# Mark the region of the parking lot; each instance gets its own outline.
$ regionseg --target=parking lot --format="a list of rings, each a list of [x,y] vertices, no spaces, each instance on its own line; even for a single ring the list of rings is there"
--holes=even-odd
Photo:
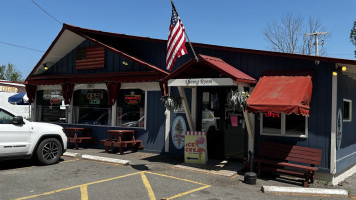
[[[61,161],[57,164],[49,166],[40,166],[21,160],[0,162],[0,199],[83,199],[155,199],[284,199],[288,196],[267,194],[262,193],[258,184],[253,186],[242,183],[243,176],[237,175],[230,178],[214,175],[178,169],[158,163],[150,167],[138,165],[122,165],[99,162],[67,157],[62,157]],[[297,196],[289,196],[288,199],[305,199],[305,196],[295,195]],[[308,196],[307,199],[319,199],[322,197],[314,196]],[[332,199],[334,197],[323,197]]]

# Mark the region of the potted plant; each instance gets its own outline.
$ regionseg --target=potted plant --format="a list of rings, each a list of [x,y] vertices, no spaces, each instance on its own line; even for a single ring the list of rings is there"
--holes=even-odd
[[[248,92],[246,92],[235,90],[236,91],[231,90],[227,95],[227,103],[228,103],[230,108],[231,108],[235,111],[244,111],[247,105],[247,100],[249,96],[250,96]]]
[[[161,99],[162,103],[168,110],[172,111],[176,110],[181,107],[182,103],[182,99],[179,95],[173,94],[167,94],[166,96],[162,96]]]

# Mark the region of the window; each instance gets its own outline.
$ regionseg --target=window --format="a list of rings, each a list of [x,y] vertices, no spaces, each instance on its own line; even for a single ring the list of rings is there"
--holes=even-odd
[[[38,91],[37,92],[36,99],[37,115],[37,120],[44,122],[61,122],[66,121],[66,110],[60,109],[60,106],[63,100],[62,90],[40,90]]]
[[[297,115],[293,113],[289,115],[285,115],[284,113],[266,113],[262,114],[261,112],[260,117],[260,131],[261,135],[272,135],[279,136],[302,137],[307,137],[308,129],[308,120],[307,116]]]
[[[74,91],[73,98],[73,123],[83,124],[104,125],[111,125],[111,105],[108,105],[108,93],[106,90],[98,89],[89,89],[87,90],[78,90]]]
[[[351,122],[352,120],[352,100],[344,99],[343,100],[343,121],[346,122]]]
[[[12,124],[13,117],[14,116],[9,113],[1,109],[0,110],[0,124]]]
[[[144,127],[145,123],[145,91],[144,91],[140,89],[123,89],[122,91],[121,89],[117,100],[116,126],[132,127]]]

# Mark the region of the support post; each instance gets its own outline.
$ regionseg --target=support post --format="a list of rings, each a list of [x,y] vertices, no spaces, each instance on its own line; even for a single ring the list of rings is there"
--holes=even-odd
[[[331,109],[331,125],[330,152],[330,173],[332,174],[336,174],[336,127],[337,121],[336,123],[337,113],[337,76],[332,75],[332,90]]]
[[[190,130],[191,131],[195,131],[195,126],[194,128],[192,119],[191,114],[187,100],[187,98],[185,94],[184,89],[183,87],[178,87],[179,92],[181,97],[183,98],[182,101],[184,109],[187,119]]]
[[[171,113],[167,108],[165,111],[166,120],[165,125],[165,152],[169,152],[169,137],[170,133],[171,123],[170,119]],[[168,90],[170,94],[170,87],[168,87]]]

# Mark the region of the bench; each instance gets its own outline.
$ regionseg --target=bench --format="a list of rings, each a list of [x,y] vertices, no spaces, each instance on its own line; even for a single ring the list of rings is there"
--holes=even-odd
[[[69,143],[74,143],[75,145],[76,150],[80,149],[79,148],[79,144],[81,143],[84,143],[97,144],[97,140],[96,138],[91,136],[91,128],[85,128],[67,127],[69,128],[65,128],[64,130],[67,136],[68,142]]]
[[[262,171],[270,171],[287,174],[293,176],[304,178],[304,187],[307,187],[309,182],[313,183],[315,173],[318,169],[315,165],[320,165],[321,160],[322,150],[313,148],[304,147],[293,145],[283,144],[271,142],[264,141],[260,143],[259,148],[258,155],[253,159],[257,164],[257,176],[260,177]]]
[[[144,147],[141,140],[136,140],[134,136],[134,130],[108,130],[109,139],[103,140],[101,140],[101,144],[105,146],[105,152],[108,153],[111,147],[118,147],[120,152],[120,156],[124,154],[124,148],[133,148],[135,151],[139,149],[141,150],[145,148]]]

